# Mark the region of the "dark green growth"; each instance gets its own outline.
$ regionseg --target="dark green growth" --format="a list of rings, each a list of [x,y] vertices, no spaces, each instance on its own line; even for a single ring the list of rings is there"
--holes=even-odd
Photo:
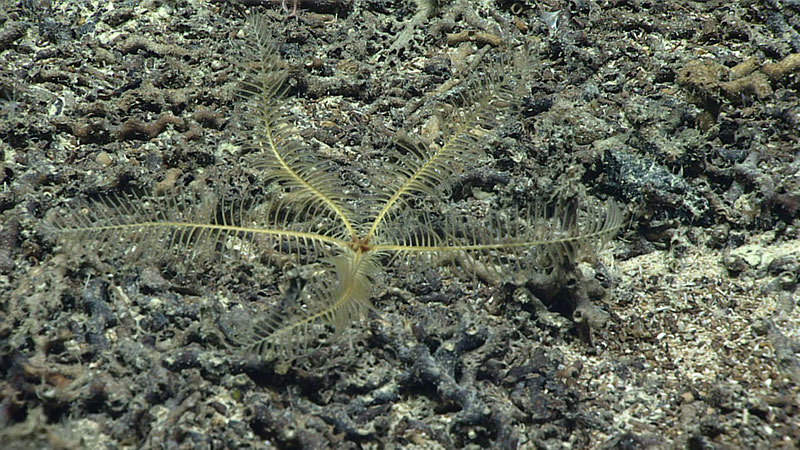
[[[66,242],[98,242],[105,251],[151,254],[165,251],[188,258],[224,252],[266,251],[286,269],[316,263],[326,268],[313,276],[293,301],[286,301],[268,317],[255,318],[245,341],[257,348],[262,358],[289,361],[308,351],[321,332],[341,332],[373,308],[370,299],[375,279],[386,262],[400,260],[412,265],[456,261],[471,277],[488,273],[499,278],[525,269],[547,270],[574,263],[579,254],[595,252],[615,235],[622,222],[622,213],[612,201],[604,209],[582,206],[573,200],[477,218],[421,208],[417,205],[434,202],[464,164],[474,163],[480,154],[482,136],[493,126],[499,111],[517,99],[513,62],[491,70],[452,106],[444,117],[445,131],[438,143],[398,144],[399,150],[388,156],[379,180],[391,180],[367,198],[357,196],[295,136],[282,107],[287,75],[263,24],[257,18],[250,23],[254,31],[252,75],[243,82],[240,94],[253,138],[244,162],[258,171],[263,184],[278,183],[282,188],[268,197],[224,201],[218,193],[201,194],[188,201],[186,194],[109,196],[85,208],[55,215],[49,226]]]

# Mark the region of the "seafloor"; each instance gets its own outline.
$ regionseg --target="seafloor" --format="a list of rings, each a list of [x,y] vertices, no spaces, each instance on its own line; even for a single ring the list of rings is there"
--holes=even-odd
[[[224,448],[800,448],[800,306],[798,300],[800,237],[800,1],[499,1],[301,0],[293,18],[290,4],[264,0],[198,1],[1,0],[0,15],[0,447],[9,449]],[[483,142],[485,157],[468,165],[442,200],[452,208],[483,213],[569,190],[621,204],[629,220],[605,252],[581,256],[574,274],[558,287],[534,274],[496,283],[453,276],[446,266],[389,265],[376,284],[373,301],[377,311],[347,331],[347,340],[325,342],[289,367],[258,361],[226,339],[226,328],[250,317],[244,311],[275,301],[302,271],[284,272],[265,261],[221,258],[193,263],[177,258],[137,260],[115,252],[92,251],[90,239],[76,252],[43,230],[46,216],[85,201],[138,189],[169,190],[256,180],[239,162],[248,131],[236,121],[236,88],[248,63],[240,50],[248,15],[263,14],[289,72],[287,105],[298,136],[320,158],[342,168],[342,178],[365,193],[381,181],[370,176],[403,132],[437,139],[437,105],[451,103],[460,81],[481,75],[481,62],[524,50],[531,64],[520,80],[524,88]],[[573,322],[576,295],[591,297],[594,307],[589,331]]]

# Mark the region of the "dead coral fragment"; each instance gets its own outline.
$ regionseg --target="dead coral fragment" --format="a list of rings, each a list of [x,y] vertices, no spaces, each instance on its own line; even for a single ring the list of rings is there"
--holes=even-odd
[[[677,72],[677,82],[681,85],[691,89],[707,99],[716,99],[721,96],[736,104],[749,101],[754,98],[763,100],[771,96],[773,92],[771,82],[776,82],[790,74],[800,70],[800,53],[794,53],[776,63],[769,63],[759,66],[759,62],[754,58],[746,60],[729,69],[722,65],[712,61],[693,61]]]
[[[497,48],[502,42],[502,38],[496,34],[478,31],[470,31],[472,30],[446,34],[448,45],[456,45],[465,42],[474,42],[483,45],[487,44]]]
[[[766,75],[759,71],[750,73],[738,79],[734,78],[734,72],[726,67],[712,61],[695,61],[678,71],[676,80],[679,84],[696,92],[706,99],[716,99],[722,96],[734,103],[740,103],[754,97],[762,100],[770,96],[773,92]]]
[[[767,75],[771,80],[776,81],[792,73],[800,71],[800,53],[795,53],[789,55],[782,60],[776,63],[769,63],[762,66],[761,71]]]

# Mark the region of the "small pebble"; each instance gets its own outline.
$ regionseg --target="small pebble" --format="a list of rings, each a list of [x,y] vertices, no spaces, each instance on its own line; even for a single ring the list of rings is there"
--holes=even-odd
[[[98,153],[95,159],[96,163],[104,167],[108,167],[112,164],[112,160],[110,156],[107,152],[103,151],[99,152],[101,153]]]

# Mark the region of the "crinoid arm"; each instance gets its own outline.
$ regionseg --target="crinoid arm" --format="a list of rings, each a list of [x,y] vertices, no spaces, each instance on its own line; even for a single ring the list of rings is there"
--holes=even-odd
[[[376,208],[370,213],[371,225],[366,237],[367,241],[381,233],[382,228],[391,229],[397,227],[391,222],[403,214],[412,199],[416,197],[436,197],[453,177],[467,164],[476,164],[483,152],[482,145],[488,130],[497,125],[499,112],[508,106],[519,94],[520,86],[515,77],[520,65],[514,61],[503,61],[490,65],[478,79],[461,87],[446,106],[441,122],[442,134],[439,144],[412,139],[397,144],[400,149],[394,156],[394,160],[386,163],[386,170],[392,175],[384,177],[390,181],[377,195]]]
[[[389,234],[380,236],[375,242],[376,251],[395,252],[405,259],[439,261],[456,259],[471,276],[481,275],[476,271],[488,271],[496,280],[504,279],[526,270],[552,270],[564,265],[573,264],[580,259],[590,257],[598,252],[616,235],[623,222],[623,215],[617,204],[610,200],[604,208],[596,204],[580,205],[575,199],[560,200],[527,208],[493,213],[484,218],[452,214],[443,215],[423,214],[407,217],[402,225]]]
[[[239,65],[242,75],[238,96],[241,102],[239,118],[246,130],[247,137],[243,145],[250,152],[244,159],[247,166],[253,169],[255,174],[266,183],[278,183],[288,192],[292,201],[296,203],[295,209],[307,211],[340,222],[351,238],[356,233],[351,222],[353,214],[349,204],[349,191],[340,180],[332,164],[321,161],[311,148],[298,139],[296,130],[287,119],[285,94],[287,90],[287,71],[279,57],[277,44],[271,35],[263,18],[255,16],[248,20],[248,38],[242,45],[243,60],[248,62]]]
[[[269,200],[257,195],[220,193],[209,189],[201,192],[170,192],[158,195],[138,192],[112,193],[101,195],[91,201],[76,201],[50,213],[45,223],[45,230],[66,247],[90,248],[111,256],[126,256],[132,259],[178,258],[183,261],[215,259],[221,257],[270,257],[285,264],[310,263],[347,243],[338,237],[343,234],[341,228],[332,223],[326,227],[297,213],[280,200]]]
[[[368,311],[374,308],[370,300],[374,278],[379,270],[374,255],[366,255],[348,251],[329,259],[331,266],[327,276],[319,276],[310,281],[297,298],[278,309],[273,314],[255,319],[239,340],[241,344],[255,348],[262,360],[273,360],[290,361],[306,354],[314,348],[322,335],[339,336],[354,323],[365,318]]]

